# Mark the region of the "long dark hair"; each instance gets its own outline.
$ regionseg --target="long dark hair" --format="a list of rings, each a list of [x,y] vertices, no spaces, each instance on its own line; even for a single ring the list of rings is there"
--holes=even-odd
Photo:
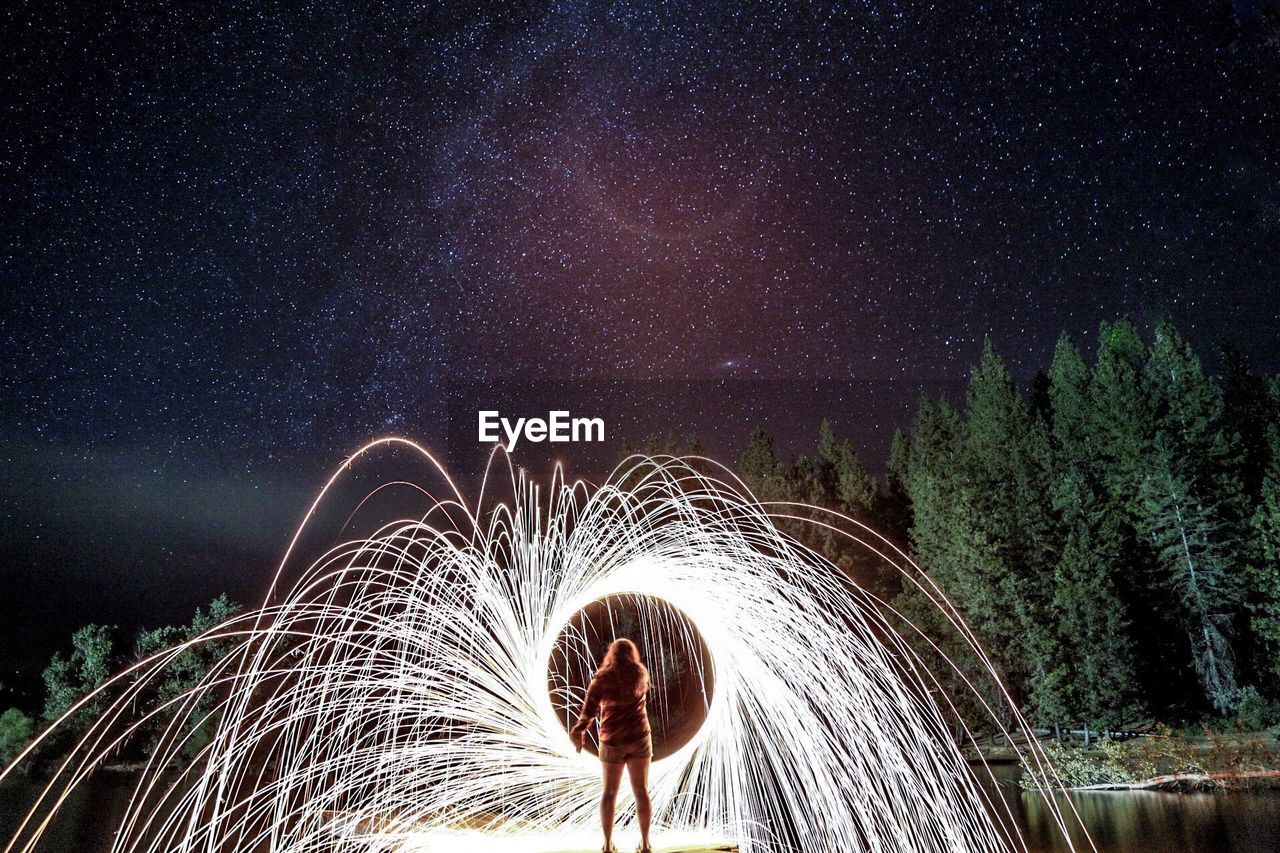
[[[600,667],[594,675],[608,694],[619,696],[641,696],[649,687],[649,672],[641,661],[637,647],[630,639],[622,638],[614,641],[610,646]]]

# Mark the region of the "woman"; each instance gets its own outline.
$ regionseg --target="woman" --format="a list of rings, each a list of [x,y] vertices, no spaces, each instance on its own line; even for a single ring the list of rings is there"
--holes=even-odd
[[[587,730],[598,714],[600,719],[600,740],[599,757],[602,763],[604,788],[600,808],[605,853],[613,852],[612,838],[615,804],[623,768],[627,769],[634,795],[641,834],[638,853],[651,853],[649,838],[651,805],[647,790],[647,775],[653,752],[650,728],[646,710],[646,698],[649,687],[649,673],[641,662],[636,645],[630,639],[618,639],[611,644],[602,664],[590,682],[582,710],[570,734],[576,749],[581,752]]]

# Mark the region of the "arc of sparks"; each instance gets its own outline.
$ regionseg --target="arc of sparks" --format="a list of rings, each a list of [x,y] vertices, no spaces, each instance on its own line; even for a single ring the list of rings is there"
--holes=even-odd
[[[547,850],[594,842],[598,763],[573,751],[548,692],[548,661],[564,626],[589,602],[621,594],[665,601],[688,617],[705,640],[715,669],[715,687],[702,729],[675,754],[652,765],[651,784],[660,838],[733,840],[744,851],[787,849],[800,839],[809,850],[1005,851],[1026,849],[1007,807],[989,797],[948,731],[947,716],[934,698],[939,681],[889,621],[897,615],[779,527],[780,521],[828,526],[896,567],[938,605],[995,677],[975,638],[925,574],[875,531],[837,514],[815,522],[816,507],[760,505],[731,473],[705,458],[631,457],[599,488],[567,482],[558,466],[545,493],[509,466],[512,499],[480,518],[425,447],[390,437],[362,447],[326,483],[293,537],[263,605],[192,641],[137,663],[83,700],[40,739],[89,707],[102,707],[5,849],[34,851],[71,792],[98,766],[139,737],[153,742],[114,841],[114,851],[367,850]],[[359,457],[381,446],[406,446],[428,459],[449,485],[449,497],[431,500],[422,517],[397,521],[335,547],[301,573],[286,595],[279,586],[304,530],[339,478]],[[178,655],[215,642],[228,649],[196,687],[158,702],[147,702]],[[1065,837],[1070,818],[1050,806]],[[1052,772],[1030,736],[1034,761]]]

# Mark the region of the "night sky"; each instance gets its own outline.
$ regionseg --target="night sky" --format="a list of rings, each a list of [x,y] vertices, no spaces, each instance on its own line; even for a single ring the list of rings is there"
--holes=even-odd
[[[0,389],[0,548],[0,641],[13,658],[45,659],[71,623],[172,620],[222,589],[254,596],[327,470],[366,439],[394,431],[421,440],[473,477],[477,408],[541,415],[551,406],[608,419],[610,448],[576,458],[575,474],[603,475],[623,438],[696,431],[712,454],[733,459],[757,422],[796,452],[828,415],[876,467],[919,393],[955,390],[989,334],[1023,382],[1044,366],[1063,329],[1088,349],[1100,320],[1173,318],[1205,354],[1230,340],[1266,372],[1280,371],[1280,19],[1265,2],[776,5],[654,3],[568,3],[484,10],[471,4],[67,3],[6,3],[0,100]]]

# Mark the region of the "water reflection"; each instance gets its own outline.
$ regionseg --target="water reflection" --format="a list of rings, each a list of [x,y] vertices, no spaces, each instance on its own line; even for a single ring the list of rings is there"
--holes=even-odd
[[[1175,851],[1190,853],[1274,853],[1280,849],[1280,791],[1239,791],[1210,794],[1196,794],[1147,791],[1056,793],[1051,795],[1064,814],[1074,807],[1100,852]],[[1054,821],[1045,794],[1022,791],[1014,784],[1020,772],[1014,765],[993,768],[996,776],[1006,782],[998,790],[1018,821],[1031,850],[1040,853],[1071,850]],[[1077,828],[1072,837],[1079,847],[1088,850],[1084,834]]]
[[[1186,794],[1155,792],[1096,792],[1053,795],[1064,812],[1073,804],[1101,853],[1164,851],[1171,853],[1275,853],[1280,850],[1280,791],[1241,792],[1210,794]],[[137,777],[105,772],[72,794],[40,849],[88,853],[110,849],[112,821],[120,818]],[[1021,791],[1015,784],[1019,771],[1015,765],[994,766],[995,776],[1006,783],[992,787],[1009,807],[1034,853],[1069,850],[1054,821],[1043,794]],[[8,839],[21,815],[37,794],[40,786],[32,778],[17,776],[0,787],[0,839]],[[1083,833],[1075,837],[1084,850]]]

